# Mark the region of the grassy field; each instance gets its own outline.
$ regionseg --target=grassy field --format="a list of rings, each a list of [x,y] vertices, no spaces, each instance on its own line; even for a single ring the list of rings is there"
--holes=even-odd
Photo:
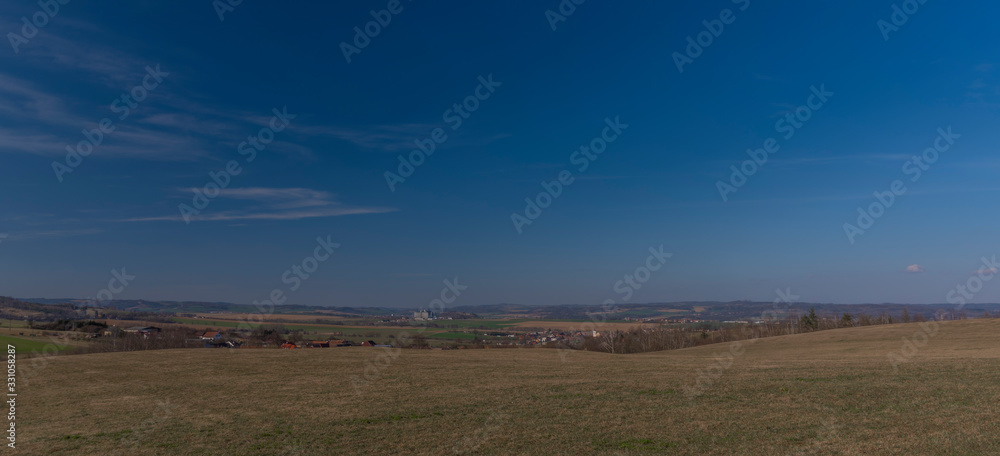
[[[460,319],[456,320],[436,320],[432,322],[443,328],[500,329],[516,325],[525,320],[503,319]],[[267,323],[278,323],[287,325],[286,321],[306,321],[318,319],[343,322],[345,326],[364,326],[365,319],[349,318],[313,313],[315,314],[268,314],[264,316]],[[198,314],[198,319],[179,317],[174,320],[190,324],[202,324],[206,321],[215,321],[220,326],[226,326],[235,327],[238,321],[255,321],[262,316],[258,314],[235,313],[225,314],[204,313],[206,314]]]
[[[350,334],[372,334],[376,337],[383,335],[396,334],[403,330],[413,330],[417,328],[394,327],[355,326],[306,324],[287,323],[280,321],[265,321],[264,324],[280,324],[285,328],[292,331],[299,330],[312,333],[321,334],[341,333]],[[219,320],[183,318],[178,317],[172,319],[178,323],[194,327],[225,328],[236,328],[241,327],[241,321],[218,319]],[[259,326],[255,323],[242,322],[244,326],[251,328]]]
[[[588,320],[572,321],[540,320],[524,321],[517,324],[512,330],[516,330],[526,328],[532,328],[551,329],[557,331],[591,331],[595,329],[599,331],[612,329],[625,330],[641,326],[650,327],[655,327],[659,324],[650,323],[630,322],[600,321],[596,322]]]
[[[904,351],[903,340],[923,331],[915,324],[852,328],[665,352],[627,356],[537,349],[427,351],[366,348],[291,350],[178,350],[51,357],[20,390],[18,450],[27,454],[262,454],[285,455],[366,454],[568,454],[785,455],[1000,454],[1000,320],[971,320],[942,323],[895,372],[886,355]]]
[[[518,325],[525,320],[507,319],[460,319],[456,320],[435,320],[433,323],[441,327],[450,328],[477,329],[500,330]]]
[[[8,344],[16,346],[16,353],[26,355],[35,352],[39,353],[55,351],[62,351],[67,349],[74,345],[73,342],[63,339],[51,339],[47,337],[18,337],[14,336],[0,335],[0,342],[5,351]]]
[[[471,333],[459,332],[446,332],[442,333],[427,333],[426,337],[434,339],[445,339],[452,340],[456,339],[469,340],[475,339],[476,334]]]
[[[280,322],[288,320],[294,320],[296,321],[321,319],[335,321],[342,321],[346,320],[344,317],[331,315],[323,313],[313,312],[315,313],[287,313],[285,314],[271,313],[263,315],[268,322]],[[248,321],[255,321],[262,316],[262,314],[244,313],[201,313],[196,314],[200,319],[221,320]]]
[[[312,338],[341,337],[357,342],[369,339],[375,339],[381,343],[394,343],[391,337],[398,337],[401,333],[416,334],[421,334],[430,339],[443,339],[447,340],[462,339],[472,340],[476,334],[454,331],[454,329],[465,329],[476,328],[482,325],[495,330],[504,326],[518,324],[518,320],[440,320],[435,322],[442,327],[434,328],[422,328],[418,326],[404,326],[390,327],[368,326],[324,325],[311,325],[270,321],[264,324],[280,324],[288,330],[301,330]],[[199,328],[235,328],[240,325],[239,321],[224,319],[203,319],[181,318],[173,318],[177,323]],[[452,326],[451,322],[460,322]],[[254,323],[248,327],[257,327]]]

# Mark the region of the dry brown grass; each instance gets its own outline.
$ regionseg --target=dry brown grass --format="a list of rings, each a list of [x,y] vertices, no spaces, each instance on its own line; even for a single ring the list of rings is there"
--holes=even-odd
[[[1000,390],[1000,320],[944,322],[939,332],[895,373],[886,354],[902,350],[902,340],[920,329],[916,324],[855,328],[765,339],[743,345],[744,352],[697,396],[687,396],[698,374],[731,346],[723,344],[676,351],[623,356],[583,352],[563,352],[541,349],[426,351],[401,351],[397,358],[385,357],[385,367],[369,367],[369,377],[355,389],[351,384],[384,350],[365,348],[298,350],[184,350],[64,356],[50,359],[42,375],[21,387],[18,450],[26,454],[675,454],[780,455],[803,454],[1000,454],[998,415]]]

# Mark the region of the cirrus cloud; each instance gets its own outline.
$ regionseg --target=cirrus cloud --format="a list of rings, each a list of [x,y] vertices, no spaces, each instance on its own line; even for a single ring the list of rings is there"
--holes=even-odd
[[[195,220],[212,221],[257,220],[296,220],[310,218],[393,212],[396,208],[373,206],[351,206],[345,205],[335,199],[334,195],[328,192],[303,188],[281,188],[247,187],[221,189],[217,198],[250,201],[256,203],[241,209],[202,214],[191,217]],[[179,215],[169,215],[127,218],[119,221],[132,222],[171,221],[184,220]]]

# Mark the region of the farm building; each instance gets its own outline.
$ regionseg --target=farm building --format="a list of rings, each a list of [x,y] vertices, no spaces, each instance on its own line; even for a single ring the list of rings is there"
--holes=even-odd
[[[222,335],[220,332],[212,331],[208,331],[203,334],[200,337],[201,340],[212,341],[216,341],[222,339]]]

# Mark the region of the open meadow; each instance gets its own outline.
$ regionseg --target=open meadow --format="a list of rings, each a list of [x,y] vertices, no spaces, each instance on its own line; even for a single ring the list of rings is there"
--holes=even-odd
[[[622,355],[548,349],[401,350],[361,347],[292,350],[194,349],[60,356],[45,359],[20,377],[18,450],[26,454],[167,454],[200,455],[259,454],[282,455],[370,454],[612,454],[743,455],[1000,454],[1000,319],[848,328],[657,353]],[[912,339],[917,333],[915,351],[904,348],[903,338]],[[890,364],[889,353],[899,354],[898,371]]]

